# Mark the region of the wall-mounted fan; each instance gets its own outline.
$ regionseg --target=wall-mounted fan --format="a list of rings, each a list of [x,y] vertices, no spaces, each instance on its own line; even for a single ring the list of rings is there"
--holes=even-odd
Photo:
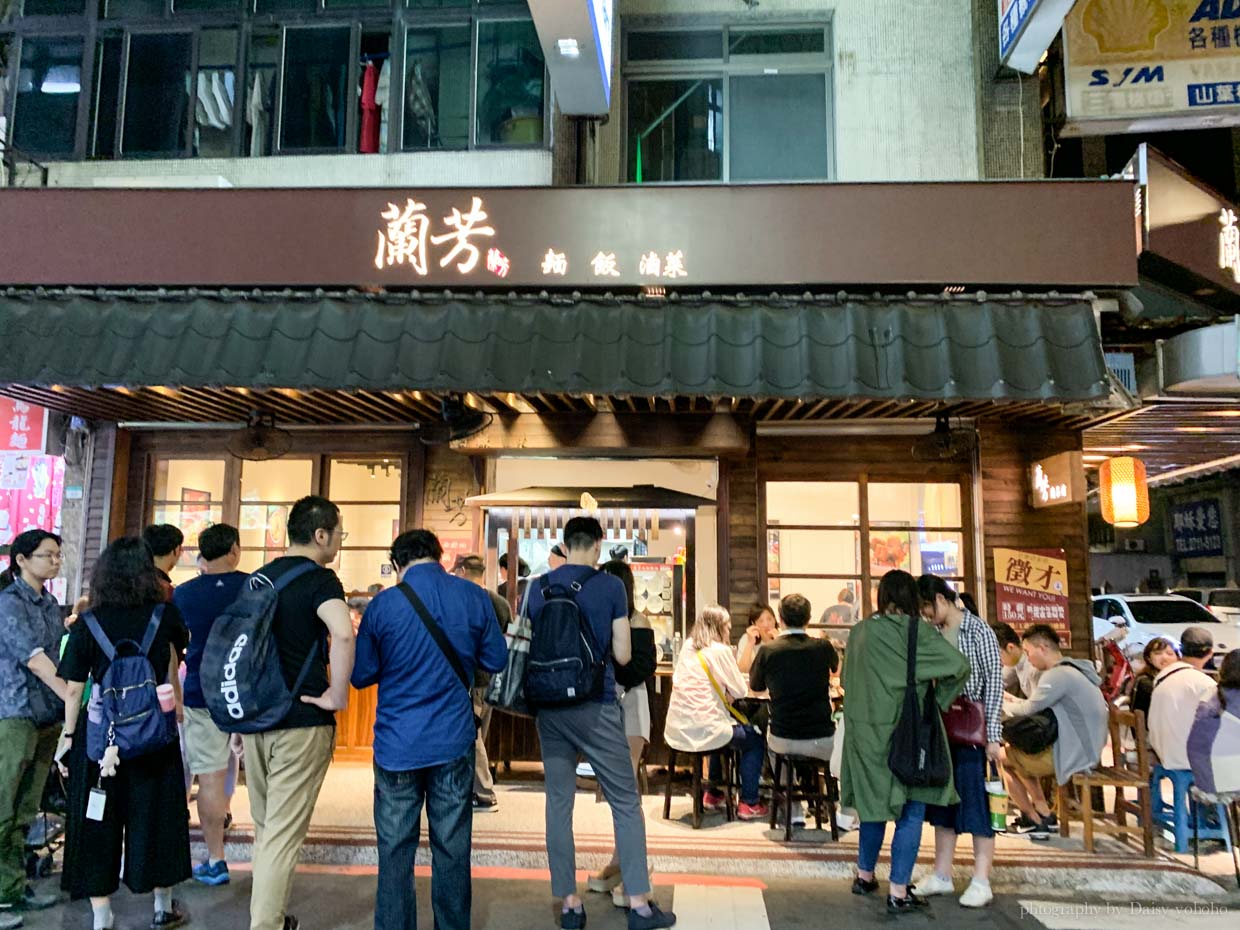
[[[227,442],[227,450],[235,456],[244,460],[261,461],[279,458],[286,454],[292,445],[289,433],[276,427],[274,415],[253,411],[249,416],[247,426],[233,434]]]
[[[460,395],[452,394],[444,397],[441,402],[441,420],[437,422],[415,424],[415,430],[420,441],[427,445],[440,445],[467,438],[476,434],[490,425],[494,418],[493,414],[466,405]]]

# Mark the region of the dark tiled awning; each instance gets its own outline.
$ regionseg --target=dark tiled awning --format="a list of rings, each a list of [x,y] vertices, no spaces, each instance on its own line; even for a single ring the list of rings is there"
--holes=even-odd
[[[1110,391],[1092,304],[1088,298],[874,297],[698,297],[661,300],[594,296],[228,292],[52,291],[0,290],[0,314],[7,350],[0,355],[0,385],[68,389],[283,389],[296,391],[475,392],[484,394],[781,399],[803,402],[831,398],[1062,404],[1105,401]]]

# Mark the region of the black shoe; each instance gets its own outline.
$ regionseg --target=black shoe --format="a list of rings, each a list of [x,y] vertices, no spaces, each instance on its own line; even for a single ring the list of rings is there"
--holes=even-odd
[[[1049,841],[1051,834],[1058,833],[1059,827],[1056,815],[1049,815],[1027,833],[1031,840],[1038,841]]]
[[[481,812],[484,813],[498,811],[498,802],[496,798],[486,799],[482,798],[474,794],[472,801],[472,808],[475,813]]]
[[[1022,812],[1011,824],[1010,832],[1022,833],[1028,831],[1037,826],[1037,823]]]
[[[584,930],[587,923],[587,916],[583,906],[580,910],[561,911],[560,924],[561,930]]]
[[[179,901],[172,900],[169,911],[162,911],[156,912],[150,925],[153,930],[169,930],[169,928],[179,927],[187,922],[187,915],[181,910]]]
[[[928,899],[917,897],[910,890],[901,898],[897,898],[891,895],[887,895],[886,904],[888,913],[895,914],[911,913],[920,908],[929,907]]]
[[[232,825],[234,821],[233,815],[230,810],[229,812],[226,812],[224,822],[224,830],[227,831]]]
[[[294,916],[285,914],[283,925],[283,930],[299,930],[300,926],[299,920]]]
[[[851,890],[854,895],[868,895],[873,893],[878,890],[879,884],[877,880],[864,880],[857,876],[852,884]]]
[[[628,930],[658,930],[658,928],[669,928],[675,925],[677,918],[673,912],[664,912],[651,901],[649,905],[650,912],[649,916],[644,916],[635,909],[628,910]]]

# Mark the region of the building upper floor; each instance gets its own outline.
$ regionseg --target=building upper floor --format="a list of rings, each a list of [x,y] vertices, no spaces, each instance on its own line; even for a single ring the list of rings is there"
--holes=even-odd
[[[559,116],[547,60],[559,40],[524,0],[11,0],[0,28],[0,136],[17,181],[62,186],[397,186],[542,185],[554,183],[738,183],[759,181],[976,179],[982,175],[979,139],[979,80],[974,38],[982,25],[977,0],[936,0],[934,4],[873,0],[617,0],[613,20],[610,112],[585,124]]]

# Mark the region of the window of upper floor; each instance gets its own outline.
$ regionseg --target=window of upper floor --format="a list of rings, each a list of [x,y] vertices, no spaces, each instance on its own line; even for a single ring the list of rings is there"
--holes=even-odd
[[[624,26],[625,178],[632,183],[822,180],[833,176],[831,35],[828,23],[703,26],[694,23],[673,25],[635,21]]]
[[[525,0],[17,0],[17,16],[0,25],[0,139],[28,156],[45,159],[101,158],[257,157],[286,154],[375,153],[547,145],[549,138],[548,84],[542,51]]]

